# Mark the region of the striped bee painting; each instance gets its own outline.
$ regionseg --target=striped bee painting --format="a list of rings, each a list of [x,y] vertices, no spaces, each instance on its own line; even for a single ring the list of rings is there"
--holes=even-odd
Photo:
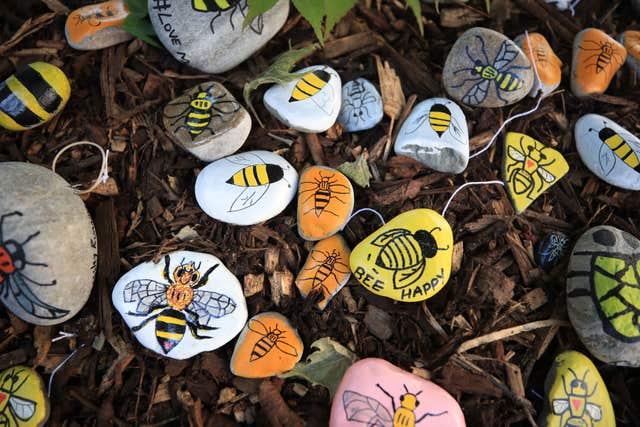
[[[296,83],[292,91],[289,99],[289,103],[293,103],[310,99],[322,110],[329,115],[333,112],[331,108],[335,95],[333,89],[329,83],[332,77],[330,73],[323,69],[315,69],[304,74]]]
[[[48,121],[62,110],[69,98],[70,92],[70,84],[64,73],[54,65],[42,62],[36,62],[29,65],[23,70],[16,73],[0,84],[0,125],[8,130],[21,131],[36,127]]]

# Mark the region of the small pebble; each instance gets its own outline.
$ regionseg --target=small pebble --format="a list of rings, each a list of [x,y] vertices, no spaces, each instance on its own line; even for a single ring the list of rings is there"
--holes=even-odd
[[[73,48],[79,50],[97,50],[116,45],[123,42],[133,39],[134,36],[120,27],[124,20],[129,15],[129,11],[123,0],[113,0],[93,5],[88,5],[75,10],[68,15],[65,25],[65,36],[69,45]]]
[[[42,378],[34,369],[24,366],[15,366],[0,372],[0,415],[4,426],[19,427],[39,427],[44,426],[50,415],[50,404]]]
[[[199,85],[186,91],[179,97],[168,103],[163,112],[163,122],[165,128],[172,139],[201,160],[210,162],[234,153],[244,144],[250,132],[252,123],[250,115],[236,100],[230,92],[220,83],[210,81]]]
[[[541,91],[543,97],[547,96],[557,88],[561,84],[562,70],[562,61],[556,55],[547,40],[542,34],[536,33],[529,33],[527,38],[527,34],[520,35],[515,40],[532,64],[535,64],[539,79],[535,75],[534,69],[534,83],[530,92],[529,96],[536,98]]]
[[[546,271],[550,271],[554,267],[569,253],[571,241],[566,234],[555,231],[554,232],[547,233],[538,246],[535,256],[537,264]]]
[[[384,113],[382,99],[380,94],[376,88],[369,80],[362,78],[358,78],[344,84],[342,88],[342,106],[337,120],[347,132],[356,132],[370,129],[374,127],[382,120]]]
[[[640,31],[630,31],[632,30],[623,32],[620,37],[620,42],[628,52],[626,63],[637,73],[635,74],[640,74]]]

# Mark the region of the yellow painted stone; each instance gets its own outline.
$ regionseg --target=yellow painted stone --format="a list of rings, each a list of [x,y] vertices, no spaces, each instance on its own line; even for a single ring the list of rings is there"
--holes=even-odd
[[[615,416],[607,387],[593,363],[584,355],[575,351],[566,351],[557,356],[550,371],[547,375],[545,382],[545,406],[541,418],[538,423],[541,427],[616,427]]]
[[[561,153],[524,134],[513,132],[509,132],[506,137],[503,162],[503,179],[506,184],[509,194],[517,214],[522,212],[539,196],[563,177],[569,170],[568,164]]]
[[[415,209],[400,214],[359,243],[353,250],[350,257],[350,266],[355,278],[363,285],[372,292],[398,301],[411,302],[423,301],[433,296],[441,290],[448,281],[451,271],[453,240],[452,231],[447,221],[437,212],[427,209]]]
[[[5,370],[0,373],[0,424],[15,427],[39,427],[45,424],[49,416],[50,407],[42,379],[36,371],[28,367],[22,366],[16,366]]]

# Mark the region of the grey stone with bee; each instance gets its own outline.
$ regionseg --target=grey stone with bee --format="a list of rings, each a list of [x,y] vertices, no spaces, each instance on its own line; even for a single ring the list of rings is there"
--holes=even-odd
[[[449,52],[444,67],[442,77],[446,91],[453,98],[467,105],[494,108],[510,105],[523,99],[530,91],[534,82],[534,71],[528,58],[517,44],[502,34],[486,28],[476,27],[468,30],[460,36]]]
[[[384,113],[382,99],[380,94],[376,88],[369,80],[362,78],[357,78],[344,84],[342,88],[342,106],[337,120],[347,132],[356,132],[370,129],[374,127],[382,120]]]
[[[222,84],[215,82],[204,82],[186,91],[177,98],[168,103],[163,111],[163,124],[169,136],[177,143],[194,155],[204,161],[213,161],[234,153],[244,144],[250,132],[252,124],[251,118],[247,111],[239,104],[233,96]]]

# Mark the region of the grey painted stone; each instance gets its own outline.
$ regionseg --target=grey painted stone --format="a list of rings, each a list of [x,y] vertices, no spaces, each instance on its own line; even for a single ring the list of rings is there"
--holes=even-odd
[[[408,156],[437,171],[448,173],[460,173],[466,168],[469,158],[469,138],[466,118],[460,107],[454,102],[445,98],[433,98],[419,103],[414,108],[403,124],[398,134],[394,147],[396,154]]]
[[[338,117],[338,121],[347,132],[354,132],[366,130],[373,128],[382,120],[384,113],[382,99],[380,94],[376,88],[369,80],[362,78],[358,78],[344,84],[342,88],[342,106]]]
[[[233,339],[242,329],[248,317],[246,303],[241,286],[238,280],[217,257],[203,253],[187,251],[178,251],[165,255],[159,263],[148,262],[138,265],[120,278],[112,290],[112,302],[139,342],[145,347],[161,355],[176,359],[187,359],[201,352],[215,350]]]
[[[247,111],[238,103],[230,92],[222,84],[215,82],[207,82],[185,91],[182,95],[168,103],[163,112],[163,120],[164,126],[171,138],[177,143],[202,160],[207,161],[212,161],[234,153],[244,144],[251,130],[251,118]]]
[[[462,34],[453,46],[447,57],[443,71],[443,80],[445,89],[451,97],[468,105],[484,107],[500,107],[512,104],[524,98],[530,91],[534,81],[534,72],[528,59],[517,45],[502,34],[486,28],[474,27]]]
[[[629,30],[622,33],[619,37],[619,42],[627,49],[627,53],[626,64],[638,74],[640,74],[640,31],[633,31]]]
[[[0,299],[7,308],[27,322],[39,325],[59,324],[71,318],[84,306],[92,290],[97,259],[97,244],[93,224],[83,202],[62,177],[43,167],[22,162],[2,162],[0,166],[0,181],[2,185],[2,196],[0,200],[0,275],[3,291],[0,295]]]
[[[640,139],[631,134],[627,130],[611,120],[603,116],[595,114],[587,114],[577,121],[575,127],[575,136],[577,149],[584,164],[598,177],[611,185],[630,190],[640,190]],[[606,142],[618,148],[614,151]]]
[[[615,365],[640,367],[640,293],[637,267],[640,262],[640,241],[630,234],[610,226],[599,226],[590,229],[581,236],[574,247],[569,264],[567,278],[567,307],[570,320],[582,342],[592,355],[604,362]]]
[[[248,9],[246,0],[228,0],[229,7],[222,11],[217,1],[193,0],[148,0],[149,17],[160,41],[177,60],[208,73],[220,73],[230,70],[248,58],[275,36],[287,19],[289,10],[289,0],[279,0],[275,6],[260,16],[254,19],[250,25],[243,29],[244,18]]]
[[[335,123],[341,107],[341,79],[337,72],[328,66],[317,65],[301,69],[296,72],[304,75],[300,78],[286,84],[273,85],[265,92],[263,100],[265,107],[279,120],[291,128],[304,132],[317,133],[326,131]],[[316,89],[311,88],[308,83],[312,84]],[[311,91],[316,92],[309,96]]]
[[[65,36],[68,44],[73,48],[79,50],[94,50],[101,49],[115,45],[133,39],[133,35],[119,27],[130,13],[122,0],[111,0],[106,2],[85,6],[75,10],[68,15],[65,25]]]

